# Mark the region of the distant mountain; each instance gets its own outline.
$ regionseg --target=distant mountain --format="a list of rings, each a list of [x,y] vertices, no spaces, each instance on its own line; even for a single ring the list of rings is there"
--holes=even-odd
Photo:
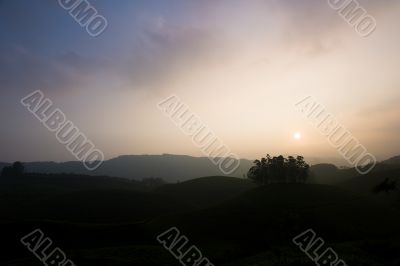
[[[400,165],[400,156],[396,156],[394,157],[393,157],[389,159],[382,162],[382,163],[387,164],[396,165]]]
[[[27,172],[32,173],[51,173],[55,174],[66,173],[71,173],[80,175],[107,176],[120,177],[137,180],[142,180],[143,178],[158,177],[163,178],[166,182],[175,183],[179,181],[183,181],[206,176],[219,176],[224,174],[207,157],[194,157],[182,155],[176,155],[164,154],[162,155],[138,155],[120,156],[116,158],[105,161],[99,168],[94,171],[90,171],[85,168],[81,162],[76,161],[56,163],[57,162],[28,162],[24,163]],[[230,176],[243,177],[251,166],[253,161],[242,159],[239,168]],[[0,165],[1,170],[6,164]]]
[[[310,180],[311,183],[332,185],[345,183],[346,182],[352,183],[351,180],[366,180],[365,175],[360,175],[354,167],[345,167],[339,168],[333,164],[322,163],[320,164],[311,165],[310,170],[311,173]],[[400,156],[396,156],[387,160],[381,161],[383,162],[378,162],[371,172],[371,173],[366,176],[370,177],[372,173],[375,176],[385,176],[385,174],[379,174],[382,172],[390,170],[400,169]],[[381,181],[385,180],[383,178]]]
[[[105,161],[96,171],[90,171],[85,168],[82,163],[77,161],[63,162],[24,162],[27,172],[34,173],[47,173],[58,174],[63,173],[70,174],[98,176],[106,176],[121,177],[136,180],[153,177],[163,178],[167,182],[172,183],[181,182],[206,176],[218,176],[225,175],[206,157],[195,157],[183,155],[161,154],[163,155],[129,155],[121,156]],[[312,166],[310,171],[314,174],[311,179],[312,183],[325,184],[333,184],[342,182],[359,174],[353,169],[338,169],[334,164],[320,163],[327,160],[310,157],[305,159]],[[239,168],[229,176],[242,178],[245,177],[249,169],[253,164],[253,160],[241,159]],[[388,167],[395,164],[396,160],[400,160],[400,156],[384,161]],[[9,163],[0,163],[0,170],[5,166],[9,165]]]
[[[313,183],[322,184],[333,184],[337,182],[337,177],[339,174],[339,170],[335,165],[329,164],[319,164],[310,167],[311,176],[311,180]]]
[[[344,169],[340,169],[332,164],[318,164],[310,167],[310,182],[317,184],[324,184],[331,185],[343,182],[349,179],[358,175],[358,172],[353,168]]]

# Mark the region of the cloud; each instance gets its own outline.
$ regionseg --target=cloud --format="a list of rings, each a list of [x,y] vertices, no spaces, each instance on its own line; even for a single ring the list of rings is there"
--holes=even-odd
[[[275,0],[247,2],[232,0],[190,2],[187,7],[182,5],[179,10],[190,13],[186,15],[176,12],[161,14],[154,6],[161,3],[146,5],[135,4],[135,9],[144,10],[145,15],[125,19],[123,23],[110,16],[110,27],[106,37],[81,48],[77,44],[86,44],[81,40],[82,29],[66,14],[52,23],[48,23],[49,19],[53,20],[57,12],[65,12],[49,2],[43,4],[48,12],[43,15],[37,11],[42,8],[37,3],[29,13],[27,1],[12,2],[2,0],[3,8],[16,16],[7,15],[0,19],[8,28],[2,32],[0,25],[0,33],[4,33],[2,38],[8,46],[2,45],[0,53],[0,70],[3,74],[1,87],[13,89],[30,87],[41,88],[72,88],[90,86],[89,81],[97,77],[101,80],[107,77],[116,78],[127,87],[136,89],[143,88],[157,89],[165,86],[190,69],[195,70],[229,65],[249,50],[255,54],[253,61],[266,60],[271,63],[270,55],[285,51],[289,54],[312,58],[330,53],[342,45],[343,31],[348,31],[348,26],[338,14],[330,8],[327,1],[303,0]],[[360,1],[370,13],[378,14],[383,10],[389,9],[397,1],[385,0],[383,1]],[[59,34],[65,30],[60,28],[55,36],[53,23],[62,27],[66,25],[73,28],[72,32],[68,31],[68,39],[64,44]],[[262,46],[264,42],[274,43],[263,50],[252,51],[254,43]],[[260,36],[251,39],[252,27],[256,27]],[[19,17],[26,14],[29,18],[29,23]],[[115,33],[115,28],[124,29],[121,33]],[[198,17],[204,17],[204,22],[198,21]],[[120,4],[129,6],[126,1]],[[276,36],[273,31],[280,32]],[[240,24],[246,25],[243,29]]]
[[[162,86],[176,78],[178,74],[189,69],[195,70],[202,67],[205,68],[213,66],[223,65],[231,60],[234,50],[228,37],[221,31],[192,26],[170,25],[166,19],[159,17],[150,22],[145,23],[141,25],[140,34],[135,39],[132,44],[136,49],[131,53],[127,53],[121,62],[115,62],[123,78],[127,76],[134,87],[147,87],[154,88]]]
[[[49,57],[37,54],[22,46],[13,46],[11,47],[1,47],[0,52],[0,72],[2,73],[0,86],[2,90],[22,91],[36,89],[48,90],[69,89],[80,87],[106,65],[104,62],[96,63],[99,60],[87,58],[73,52],[63,53],[54,57]]]

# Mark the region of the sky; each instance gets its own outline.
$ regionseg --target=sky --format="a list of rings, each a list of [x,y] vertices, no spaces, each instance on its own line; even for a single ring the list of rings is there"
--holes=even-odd
[[[157,106],[158,102],[175,94],[239,157],[253,159],[268,154],[301,154],[307,157],[338,158],[339,154],[296,108],[295,103],[308,96],[316,97],[379,161],[400,154],[400,143],[398,139],[400,131],[400,85],[399,20],[400,2],[394,0],[358,1],[377,22],[377,28],[370,36],[363,38],[324,0],[108,0],[93,0],[89,1],[108,22],[107,29],[97,37],[90,36],[56,0],[0,0],[0,161],[61,161],[74,160],[73,156],[19,101],[34,90],[41,90],[104,154],[106,159],[128,154],[184,154],[202,157],[202,152]]]

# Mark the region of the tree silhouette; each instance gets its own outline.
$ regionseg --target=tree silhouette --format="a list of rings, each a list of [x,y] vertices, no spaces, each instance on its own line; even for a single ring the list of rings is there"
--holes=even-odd
[[[377,194],[383,192],[388,193],[396,190],[397,189],[398,189],[397,183],[395,180],[391,180],[388,178],[387,177],[384,181],[375,187],[373,188],[373,192]]]
[[[287,159],[281,155],[276,157],[271,157],[268,153],[265,158],[261,158],[260,160],[255,160],[254,163],[255,165],[249,169],[247,177],[252,180],[256,183],[260,185],[264,185],[272,183],[305,183],[309,175],[309,165],[304,161],[304,157],[300,156],[294,157],[290,155]]]
[[[15,162],[10,166],[4,167],[2,171],[1,176],[6,177],[18,177],[23,175],[25,170],[25,169],[22,163],[20,162]]]

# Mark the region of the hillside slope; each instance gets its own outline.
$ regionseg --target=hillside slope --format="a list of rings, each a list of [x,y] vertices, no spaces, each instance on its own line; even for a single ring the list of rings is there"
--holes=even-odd
[[[284,184],[275,184],[251,190],[227,202],[211,208],[185,215],[171,216],[167,219],[155,220],[148,224],[152,230],[162,231],[169,227],[174,226],[187,233],[189,238],[202,245],[216,260],[225,261],[221,253],[233,251],[238,258],[264,251],[275,245],[292,246],[291,239],[307,229],[311,228],[331,243],[356,241],[367,239],[372,241],[376,239],[398,237],[399,231],[400,214],[391,208],[366,196],[357,196],[336,187],[320,185]]]
[[[166,195],[176,200],[190,204],[198,208],[207,208],[231,199],[247,191],[256,187],[256,185],[249,180],[230,177],[218,176],[214,176],[212,177],[208,177],[200,178],[176,184],[170,184],[162,186],[155,190],[155,192],[164,195]]]

